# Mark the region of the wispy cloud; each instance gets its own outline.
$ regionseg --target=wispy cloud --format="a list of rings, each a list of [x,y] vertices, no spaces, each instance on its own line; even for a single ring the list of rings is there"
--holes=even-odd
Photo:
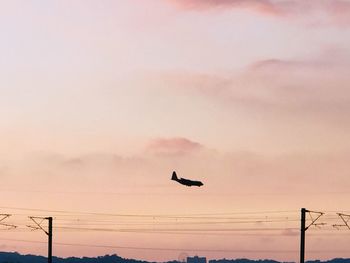
[[[188,10],[206,10],[214,8],[244,8],[249,9],[266,14],[274,14],[274,15],[278,14],[283,10],[280,10],[278,5],[273,4],[271,1],[267,0],[169,0],[179,7]]]
[[[188,72],[177,72],[168,74],[164,76],[176,92],[198,95],[222,104],[238,107],[250,112],[259,110],[259,114],[269,113],[275,116],[297,115],[302,119],[306,117],[315,117],[320,121],[332,120],[338,122],[350,115],[350,92],[348,88],[350,80],[347,70],[350,65],[350,60],[345,51],[333,51],[329,50],[316,58],[286,59],[269,59],[256,61],[239,73],[235,72],[226,74],[192,74]]]
[[[323,51],[319,56],[311,58],[291,59],[281,59],[273,58],[260,60],[256,61],[249,66],[247,70],[309,70],[313,69],[315,70],[326,69],[330,70],[339,69],[350,66],[350,58],[348,50],[340,48],[328,48]]]
[[[158,138],[151,140],[147,148],[148,151],[157,155],[170,156],[179,156],[189,154],[195,152],[199,150],[203,147],[200,143],[192,141],[186,138],[180,137],[176,137],[172,138]]]
[[[275,69],[279,69],[283,68],[286,69],[290,68],[303,67],[307,65],[308,64],[304,61],[283,60],[279,59],[264,59],[266,60],[261,60],[257,61],[250,65],[250,69],[255,70]]]
[[[114,192],[116,197],[120,194],[128,194],[128,198],[116,199],[120,206],[125,202],[126,207],[134,206],[138,209],[137,205],[145,201],[143,193],[147,193],[155,198],[152,202],[146,201],[156,209],[170,207],[166,200],[158,197],[161,195],[165,198],[172,194],[179,196],[171,200],[175,204],[182,200],[197,205],[213,201],[213,196],[219,203],[226,204],[229,197],[240,196],[244,198],[243,203],[256,202],[255,197],[273,198],[277,195],[293,202],[293,208],[296,203],[303,204],[305,195],[312,193],[324,195],[328,193],[337,194],[345,193],[349,187],[348,173],[349,167],[349,152],[337,152],[317,153],[308,151],[291,154],[267,155],[259,153],[246,151],[234,151],[227,153],[219,151],[201,151],[202,146],[195,142],[183,140],[159,139],[154,144],[167,148],[185,148],[189,152],[181,157],[174,155],[160,156],[142,152],[131,158],[119,156],[117,162],[113,153],[107,154],[92,153],[73,157],[80,160],[78,166],[69,164],[71,157],[63,156],[48,163],[46,156],[37,156],[35,160],[21,161],[11,164],[12,175],[1,188],[21,193],[16,197],[26,201],[28,191],[34,191],[40,197],[53,198],[56,194],[71,194],[74,200],[81,199],[94,209],[101,209],[102,204],[109,208]],[[184,178],[197,178],[205,182],[204,195],[198,196],[196,190],[183,188],[179,188],[170,181],[171,173],[175,168]],[[41,198],[30,202],[35,206],[46,204]],[[197,195],[200,199],[186,200],[188,193]],[[36,172],[45,171],[45,176],[52,175],[46,180]],[[95,195],[84,195],[80,193],[94,193],[99,194],[98,200]],[[196,150],[200,150],[200,154],[189,154]],[[65,205],[70,205],[73,199],[69,199]],[[126,160],[124,164],[119,163],[122,159]],[[52,191],[52,196],[44,193]],[[57,202],[62,203],[61,196]],[[173,211],[172,205],[168,211]],[[274,201],[272,206],[277,205]]]
[[[282,231],[281,234],[281,235],[286,236],[298,236],[299,234],[299,232],[293,229],[286,229]]]
[[[283,0],[279,1],[275,0],[168,0],[184,10],[191,10],[204,11],[214,9],[220,10],[235,9],[244,9],[253,11],[262,15],[273,15],[283,17],[309,17],[313,13],[317,18],[315,23],[319,23],[323,24],[324,22],[333,24],[342,25],[350,23],[350,2],[342,0],[312,0],[308,1],[288,0]]]

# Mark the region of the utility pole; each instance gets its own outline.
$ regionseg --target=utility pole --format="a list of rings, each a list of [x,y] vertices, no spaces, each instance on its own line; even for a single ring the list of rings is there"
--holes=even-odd
[[[37,230],[39,229],[43,231],[48,237],[48,263],[52,263],[52,228],[53,218],[51,217],[36,217],[30,216],[29,218],[34,222],[36,226],[27,225],[27,227],[31,228],[33,230]],[[48,220],[48,231],[45,230],[41,225],[41,224],[44,220]],[[35,220],[37,220],[42,220],[39,222]]]
[[[308,230],[310,226],[318,226],[327,224],[325,223],[316,223],[316,221],[325,213],[321,212],[317,212],[308,210],[304,208],[302,208],[301,211],[301,229],[300,248],[300,263],[304,263],[305,261],[305,234],[306,230]],[[307,226],[306,225],[306,213],[309,213],[311,219],[311,223]],[[316,214],[318,215],[314,218],[313,219],[312,214]]]
[[[300,263],[304,263],[305,257],[305,235],[306,227],[305,229],[306,217],[306,211],[308,211],[304,208],[302,208],[301,211],[301,230],[300,247]]]
[[[49,229],[48,234],[48,263],[52,263],[52,224],[53,218],[51,217],[46,218],[48,219],[48,231]]]

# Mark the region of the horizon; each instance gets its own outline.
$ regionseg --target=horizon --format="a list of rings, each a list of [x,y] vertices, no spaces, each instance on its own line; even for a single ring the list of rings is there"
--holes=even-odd
[[[313,258],[323,259],[350,256],[348,245],[350,234],[347,221],[350,217],[350,207],[348,203],[350,183],[350,0],[152,0],[28,0],[2,0],[0,4],[0,165],[1,192],[0,216],[0,250],[47,255],[47,235],[40,228],[47,230],[48,222],[39,218],[36,223],[28,217],[53,217],[53,256],[93,256],[109,253],[119,247],[123,256],[159,262],[176,257],[183,252],[192,255],[200,250],[207,258],[231,256],[237,258],[246,254],[253,259],[265,257],[283,261],[299,261],[301,208],[324,213],[306,232],[306,260]],[[173,170],[181,178],[204,183],[201,187],[183,185],[187,180],[171,181]],[[306,214],[307,226],[319,214]],[[85,246],[71,246],[66,244],[80,244]]]
[[[187,260],[187,258],[204,258],[208,261],[206,262],[219,261],[243,261],[241,260],[248,261],[256,262],[267,261],[272,261],[284,263],[291,263],[293,262],[288,262],[280,261],[268,258],[252,259],[247,258],[249,257],[235,258],[224,258],[208,259],[204,256],[199,255],[195,255],[193,256],[189,256],[185,259]],[[80,256],[71,256],[63,257],[53,256],[53,258],[57,258],[65,260],[68,259],[73,258],[82,259],[80,260],[89,259],[96,259],[106,257],[120,257],[121,259],[128,260],[134,260],[142,262],[142,261],[147,262],[151,262],[153,261],[142,260],[144,259],[130,258],[125,258],[121,256],[116,253],[112,254],[108,254],[89,257],[84,256],[78,257]],[[317,261],[322,262],[328,262],[338,260],[350,260],[350,258],[333,258],[324,260],[314,259],[304,261],[306,262],[313,262]],[[21,256],[29,256],[46,258],[46,257],[42,255],[26,254],[22,254],[15,251],[11,252],[6,252],[0,251],[0,253],[9,254],[15,254]],[[168,262],[185,262],[178,259],[172,259],[174,260],[165,261]]]

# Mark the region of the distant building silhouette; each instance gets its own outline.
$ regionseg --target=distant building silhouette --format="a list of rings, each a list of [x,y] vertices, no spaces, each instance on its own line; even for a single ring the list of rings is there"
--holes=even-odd
[[[206,257],[201,257],[196,256],[192,257],[187,257],[187,263],[207,263]]]

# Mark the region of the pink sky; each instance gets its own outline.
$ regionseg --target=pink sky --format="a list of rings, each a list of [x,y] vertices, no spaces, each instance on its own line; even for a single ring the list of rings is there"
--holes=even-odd
[[[54,216],[55,235],[54,242],[88,244],[119,247],[162,248],[171,250],[157,250],[80,247],[55,245],[54,256],[92,256],[115,253],[121,256],[160,261],[176,259],[181,252],[213,258],[269,258],[287,261],[298,260],[299,236],[299,211],[301,207],[328,212],[326,219],[328,226],[321,230],[311,229],[307,241],[307,259],[341,257],[350,257],[346,252],[350,231],[333,229],[330,224],[338,223],[335,212],[349,211],[350,163],[350,75],[350,2],[343,0],[286,1],[282,0],[200,0],[34,1],[1,1],[0,16],[0,143],[1,213],[15,214],[7,221],[20,226],[19,230],[1,231],[0,250],[46,255],[46,244],[26,243],[17,240],[46,241],[44,233],[28,232],[25,227],[28,215]],[[77,219],[89,220],[113,231],[80,231],[58,228],[77,224]],[[185,188],[169,180],[173,169],[182,177],[203,180],[203,188]],[[199,217],[196,222],[187,222],[183,215],[214,214],[219,218],[222,231],[211,233],[214,223],[207,224],[202,221],[215,219]],[[85,216],[78,212],[135,215],[139,220],[136,232],[115,231],[134,223],[132,217],[123,218],[105,215]],[[154,218],[149,220],[137,217],[141,215],[182,215],[175,219]],[[154,229],[164,228],[166,233],[144,233],[143,228]],[[170,230],[185,227],[190,229],[179,234]],[[254,223],[237,224],[241,217]],[[41,209],[50,211],[19,210],[15,208]],[[279,228],[262,232],[254,228]],[[65,216],[53,210],[70,211]],[[257,217],[264,217],[266,222],[255,222]],[[278,211],[274,215],[263,211]],[[257,214],[243,214],[247,212],[262,212]],[[269,223],[279,218],[282,222]]]

